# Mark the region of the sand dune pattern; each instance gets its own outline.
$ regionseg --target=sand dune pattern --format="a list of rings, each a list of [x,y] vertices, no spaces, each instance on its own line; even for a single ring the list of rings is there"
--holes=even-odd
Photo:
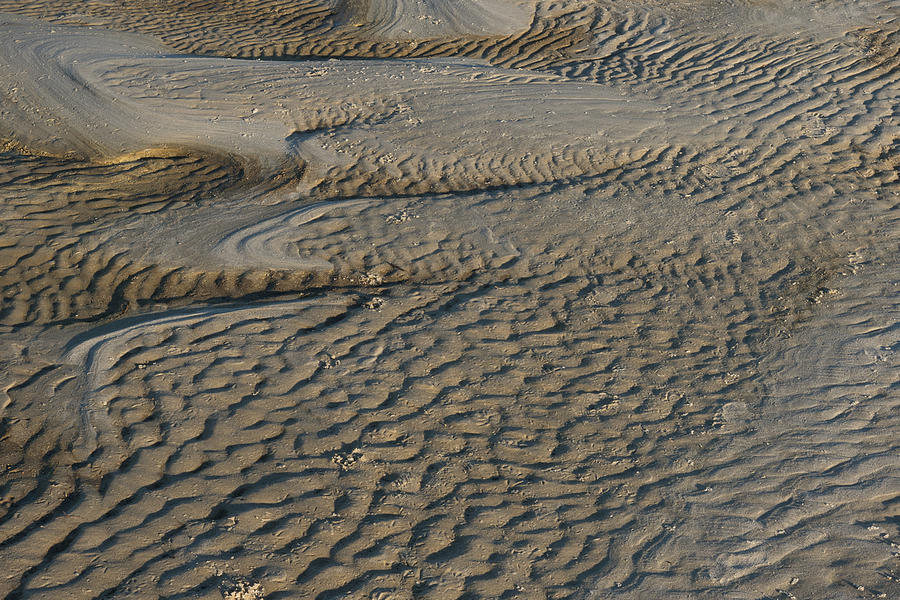
[[[900,596],[900,366],[898,124],[900,36],[894,2],[632,0],[628,2],[377,0],[82,2],[0,0],[0,589],[5,598],[731,598],[891,598]]]

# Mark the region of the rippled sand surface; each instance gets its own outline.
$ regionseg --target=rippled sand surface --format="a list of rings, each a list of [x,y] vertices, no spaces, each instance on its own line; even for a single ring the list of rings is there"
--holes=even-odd
[[[296,0],[0,1],[0,596],[7,598],[195,598],[249,600],[286,598],[859,599],[900,597],[900,159],[900,3],[893,0],[651,0],[605,1]]]

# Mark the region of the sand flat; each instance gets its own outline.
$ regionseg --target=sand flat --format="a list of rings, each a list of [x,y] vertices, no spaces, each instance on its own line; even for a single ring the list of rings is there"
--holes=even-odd
[[[900,242],[897,165],[898,37],[895,2],[650,0],[606,2],[248,0],[224,5],[201,0],[120,3],[0,2],[0,342],[0,596],[12,598],[650,598],[891,598],[900,596],[897,254]]]
[[[512,35],[526,31],[532,20],[535,4],[529,0],[462,0],[452,3],[430,0],[389,0],[385,1],[347,0],[338,5],[338,10],[351,25],[363,29],[367,35],[392,39],[420,39],[468,36]]]
[[[173,56],[150,40],[117,33],[47,25],[11,17],[4,26],[4,74],[9,83],[9,111],[2,120],[4,137],[27,152],[86,158],[108,157],[153,147],[190,146],[211,152],[232,154],[272,169],[293,158],[322,175],[333,169],[375,171],[381,165],[389,178],[444,179],[465,168],[464,160],[504,164],[516,159],[520,172],[476,174],[510,184],[523,176],[543,179],[583,173],[574,155],[591,164],[606,147],[637,140],[655,130],[657,138],[676,135],[674,123],[665,122],[665,108],[639,97],[628,97],[608,86],[581,83],[522,70],[508,70],[473,61],[320,61],[264,62]],[[402,173],[406,165],[419,165],[420,172]],[[439,181],[426,186],[438,192]],[[586,117],[592,127],[580,126]]]

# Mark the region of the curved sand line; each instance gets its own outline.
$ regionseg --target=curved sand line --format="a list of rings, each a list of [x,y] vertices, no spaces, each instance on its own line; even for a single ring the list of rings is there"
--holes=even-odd
[[[451,3],[434,0],[346,0],[338,6],[338,12],[343,14],[348,23],[362,28],[364,33],[386,39],[408,39],[437,38],[470,35],[478,36],[499,35],[511,35],[528,29],[534,13],[534,2],[526,0],[455,0]]]
[[[170,330],[178,328],[197,328],[212,320],[225,321],[225,327],[246,321],[264,320],[283,315],[289,315],[292,310],[322,306],[338,307],[344,310],[351,303],[345,299],[322,300],[316,299],[245,305],[217,306],[174,310],[128,318],[99,327],[74,337],[65,347],[60,362],[83,366],[84,393],[77,410],[80,417],[82,445],[88,455],[99,447],[98,438],[101,433],[109,433],[116,441],[115,427],[106,411],[96,404],[96,396],[101,387],[99,383],[102,374],[114,366],[123,354],[123,350],[147,333],[157,330]]]
[[[211,252],[223,266],[264,266],[270,268],[321,270],[328,270],[333,267],[330,263],[322,259],[303,258],[290,250],[291,244],[296,238],[296,228],[315,220],[338,207],[366,204],[368,200],[351,200],[346,201],[322,202],[300,208],[238,228],[224,235],[220,241],[213,246]]]
[[[274,170],[297,154],[309,164],[308,175],[314,182],[337,179],[344,190],[369,178],[394,181],[393,187],[445,185],[449,189],[540,181],[592,172],[614,151],[625,145],[664,144],[674,137],[693,134],[693,125],[678,129],[657,104],[627,96],[605,85],[569,82],[555,76],[490,67],[478,62],[454,60],[252,62],[170,55],[162,46],[132,35],[68,27],[54,27],[18,17],[0,17],[0,78],[7,82],[0,122],[0,138],[29,152],[99,157],[173,145],[202,147],[240,156]]]

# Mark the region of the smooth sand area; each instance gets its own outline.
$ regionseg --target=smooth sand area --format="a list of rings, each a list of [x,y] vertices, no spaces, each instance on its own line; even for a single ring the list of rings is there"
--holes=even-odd
[[[391,39],[411,39],[488,35],[512,35],[526,31],[531,23],[534,12],[534,0],[457,0],[453,2],[436,0],[344,0],[336,7],[339,14],[343,13],[350,25],[364,29],[366,34]]]
[[[0,598],[465,599],[863,599],[900,597],[900,158],[900,28],[897,1],[567,0],[302,0],[0,1]]]

